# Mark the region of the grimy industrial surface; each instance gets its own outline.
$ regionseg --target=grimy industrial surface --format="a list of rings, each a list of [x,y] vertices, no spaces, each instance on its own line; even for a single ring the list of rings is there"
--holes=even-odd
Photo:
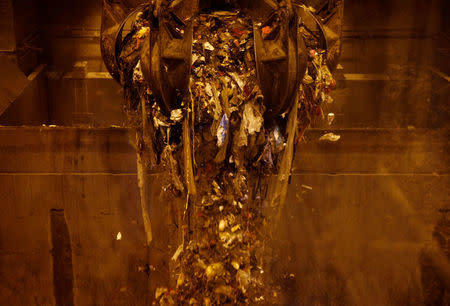
[[[345,2],[343,53],[337,75],[339,88],[332,93],[335,103],[323,110],[337,115],[331,130],[342,137],[337,143],[322,143],[317,140],[326,131],[316,130],[308,131],[305,141],[298,147],[283,225],[277,238],[285,253],[273,268],[274,274],[287,272],[284,284],[286,295],[279,304],[351,304],[355,305],[418,304],[422,294],[419,261],[422,250],[433,248],[432,229],[441,217],[440,208],[449,209],[448,98],[450,63],[448,59],[448,10],[443,9],[446,0],[427,1],[417,0],[352,0]],[[161,262],[157,252],[148,253],[144,245],[144,234],[139,207],[135,152],[128,140],[127,130],[106,127],[123,124],[120,86],[111,79],[101,61],[99,44],[101,1],[84,0],[70,1],[48,0],[0,0],[6,16],[0,23],[0,54],[17,58],[18,64],[14,72],[0,57],[0,82],[15,75],[19,79],[17,93],[23,92],[13,101],[0,101],[0,125],[11,125],[0,129],[0,305],[54,305],[58,303],[82,305],[145,305],[150,299],[157,282],[149,283],[147,263]],[[160,175],[154,172],[151,208],[156,243],[162,245],[174,227],[166,227],[162,214],[165,203],[158,202]],[[81,80],[73,77],[74,63],[87,61],[87,73]],[[42,124],[68,126],[88,123],[98,128],[41,127]],[[154,267],[151,279],[164,275],[163,267]]]
[[[342,137],[338,143],[324,143],[317,140],[324,131],[312,129],[306,136],[306,142],[298,147],[283,225],[279,239],[286,251],[281,269],[290,272],[285,284],[288,295],[305,303],[339,301],[360,304],[370,300],[373,304],[408,303],[420,299],[421,293],[419,261],[420,251],[430,243],[432,229],[440,214],[437,210],[448,205],[448,143],[445,134],[423,130],[348,129],[333,131]],[[150,290],[145,265],[149,255],[144,245],[144,232],[141,220],[136,173],[135,151],[129,143],[127,129],[113,128],[108,129],[29,127],[5,127],[0,130],[0,196],[2,207],[0,218],[0,263],[3,280],[0,284],[0,304],[5,305],[54,305],[55,298],[61,301],[73,299],[77,305],[144,305],[149,299]],[[157,202],[161,187],[157,172],[152,177],[152,202],[150,206],[154,225],[156,245],[171,229],[163,210],[165,203]],[[161,259],[150,256],[150,264]]]

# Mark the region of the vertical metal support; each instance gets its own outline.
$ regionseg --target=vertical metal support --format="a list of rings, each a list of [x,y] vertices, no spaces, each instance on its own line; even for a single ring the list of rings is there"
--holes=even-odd
[[[93,113],[89,112],[88,97],[88,92],[86,79],[87,73],[87,64],[86,60],[81,62],[76,62],[74,66],[73,72],[74,82],[75,110],[72,115],[73,115],[73,125],[78,126],[93,126]]]

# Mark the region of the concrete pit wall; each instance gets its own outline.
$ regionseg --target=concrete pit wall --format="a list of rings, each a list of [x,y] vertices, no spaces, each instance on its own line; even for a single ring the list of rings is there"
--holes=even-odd
[[[305,305],[339,303],[358,305],[369,303],[375,305],[414,303],[422,299],[420,279],[419,254],[424,247],[433,243],[431,233],[434,225],[440,216],[438,209],[448,207],[448,142],[444,133],[421,130],[353,130],[334,131],[343,137],[336,143],[322,143],[316,140],[324,131],[312,129],[306,136],[307,141],[298,147],[283,224],[276,239],[281,248],[284,261],[277,260],[270,272],[285,286],[286,296],[280,298],[280,303]],[[0,195],[2,210],[0,216],[0,264],[2,277],[0,283],[0,305],[56,305],[58,301],[73,301],[75,305],[145,305],[151,298],[148,288],[158,284],[149,284],[147,261],[149,255],[144,244],[145,238],[139,206],[139,195],[136,176],[135,152],[128,140],[128,131],[124,129],[52,128],[38,127],[0,128]],[[157,174],[152,174],[152,205],[161,206],[158,200],[161,188]],[[152,220],[155,228],[163,229],[167,220],[158,217]],[[154,271],[164,272],[162,266],[155,266]]]

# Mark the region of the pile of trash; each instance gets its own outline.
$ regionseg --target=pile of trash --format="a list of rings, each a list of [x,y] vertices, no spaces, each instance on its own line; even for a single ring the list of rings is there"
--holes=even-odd
[[[279,293],[268,284],[270,278],[264,270],[266,259],[264,254],[267,237],[267,228],[276,219],[286,193],[295,145],[302,139],[304,131],[317,117],[323,117],[321,103],[331,103],[329,93],[336,83],[327,67],[325,52],[312,43],[308,46],[309,59],[307,73],[298,91],[296,102],[290,110],[267,122],[264,118],[265,109],[263,96],[257,82],[252,20],[238,11],[198,15],[195,20],[190,86],[190,95],[183,98],[182,108],[173,110],[169,117],[162,112],[144,81],[138,56],[129,57],[140,48],[140,43],[150,31],[146,22],[134,23],[140,26],[129,37],[129,51],[121,57],[126,67],[133,67],[124,73],[124,86],[127,100],[126,111],[137,122],[138,135],[144,135],[136,150],[149,150],[155,161],[166,168],[169,173],[165,189],[174,197],[186,197],[186,202],[182,212],[182,241],[173,255],[173,288],[160,287],[154,296],[161,305],[182,304],[207,305],[251,303],[274,304]],[[274,174],[278,174],[277,183],[270,187]],[[142,111],[146,112],[141,116],[137,115]]]

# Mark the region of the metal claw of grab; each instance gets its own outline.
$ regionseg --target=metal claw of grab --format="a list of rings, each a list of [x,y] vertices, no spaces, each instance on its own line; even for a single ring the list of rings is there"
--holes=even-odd
[[[343,1],[328,0],[318,1],[288,1],[288,6],[280,7],[272,0],[248,1],[239,1],[235,9],[239,9],[244,14],[251,16],[254,26],[253,35],[258,82],[263,93],[266,109],[265,118],[270,119],[287,111],[294,101],[295,94],[306,71],[307,61],[307,46],[301,33],[301,28],[314,34],[322,47],[327,53],[328,66],[333,70],[339,57],[342,31],[341,22]],[[139,54],[143,75],[162,111],[168,116],[172,110],[180,108],[184,96],[188,94],[189,81],[191,65],[193,34],[193,19],[202,11],[212,11],[215,6],[223,8],[222,1],[193,1],[179,0],[164,5],[164,1],[150,3],[137,0],[134,7],[127,5],[121,7],[108,0],[104,0],[104,10],[102,22],[101,49],[106,68],[119,83],[123,69],[120,58],[124,42],[123,34],[125,25],[133,16],[146,10],[151,10],[150,34],[140,48]],[[316,16],[310,8],[303,4],[313,4],[318,7]]]

